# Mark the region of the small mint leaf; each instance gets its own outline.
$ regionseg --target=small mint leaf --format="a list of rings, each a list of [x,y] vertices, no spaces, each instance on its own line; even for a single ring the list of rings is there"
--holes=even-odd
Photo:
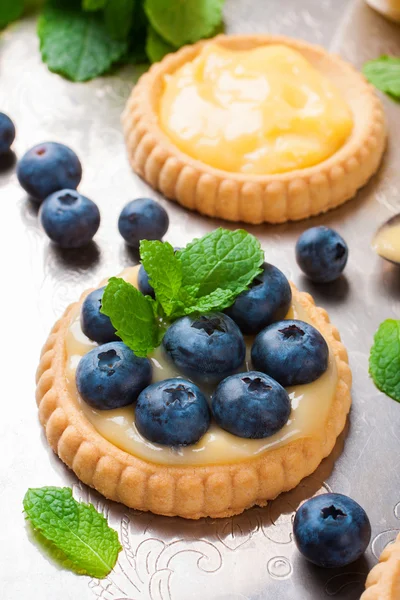
[[[71,489],[67,488],[45,487],[36,489],[29,489],[24,497],[23,504],[26,515],[34,529],[38,532],[59,550],[59,556],[65,557],[75,571],[97,578],[105,578],[114,567],[121,549],[117,532],[109,527],[106,519],[91,505],[79,503],[73,499]]]
[[[164,56],[176,50],[176,48],[163,39],[157,32],[153,27],[149,26],[147,35],[146,44],[146,53],[148,58],[152,63],[161,61]]]
[[[400,402],[400,321],[391,319],[386,319],[379,327],[374,337],[374,342],[370,352],[369,367],[370,374],[377,388],[395,400]]]
[[[44,8],[39,20],[38,29],[42,58],[51,71],[61,74],[74,81],[87,81],[104,73],[127,52],[128,45],[126,40],[116,40],[112,38],[107,29],[102,14],[94,12],[83,12],[80,7],[68,0],[50,0]]]
[[[107,315],[111,320],[117,334],[128,347],[139,357],[145,357],[159,345],[160,341],[160,329],[154,313],[153,302],[151,298],[146,297],[132,285],[119,278],[113,278],[110,279],[103,295],[101,312]]]
[[[24,0],[1,0],[0,5],[0,29],[4,27],[10,23],[18,19],[22,14],[24,7]]]
[[[172,314],[175,302],[178,297],[182,282],[182,265],[180,261],[177,257],[172,246],[166,242],[141,240],[140,245],[140,255],[143,266],[149,277],[149,281],[153,288],[158,302],[159,302],[168,317]]]
[[[131,29],[132,22],[135,6],[135,2],[139,0],[108,0],[104,10],[104,17],[106,26],[110,34],[114,39],[121,40],[126,40]]]
[[[82,0],[82,6],[83,10],[88,11],[96,11],[102,9],[106,5],[107,1],[108,0]]]
[[[223,289],[219,288],[207,295],[193,300],[191,305],[184,308],[183,314],[188,315],[195,313],[205,313],[213,311],[221,311],[228,307],[233,303],[236,296],[235,292],[228,289]]]
[[[219,289],[231,290],[236,296],[246,289],[256,276],[261,273],[261,266],[264,260],[264,254],[257,239],[244,230],[231,231],[220,228],[199,239],[195,240],[176,254],[182,263],[182,283],[183,287],[198,285],[198,296],[205,296]]]
[[[371,83],[380,90],[391,96],[395,99],[400,100],[400,57],[393,57],[384,55],[379,58],[367,62],[363,67],[363,73],[370,83]]]

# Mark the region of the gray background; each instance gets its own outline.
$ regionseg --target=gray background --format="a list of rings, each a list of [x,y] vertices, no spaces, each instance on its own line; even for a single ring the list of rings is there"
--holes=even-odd
[[[354,600],[360,597],[366,574],[381,551],[400,528],[400,476],[397,463],[400,443],[400,406],[377,391],[368,377],[368,353],[377,324],[386,317],[399,317],[400,276],[397,269],[374,256],[369,243],[377,225],[399,209],[400,105],[385,99],[391,135],[383,167],[373,181],[349,204],[327,215],[305,223],[247,228],[261,238],[267,260],[276,264],[303,289],[311,292],[338,326],[349,352],[354,376],[354,402],[348,426],[332,454],[309,479],[262,510],[256,508],[232,519],[191,522],[136,513],[106,501],[80,484],[49,449],[38,422],[34,396],[34,375],[41,346],[53,322],[83,289],[135,262],[136,258],[124,245],[115,228],[119,211],[128,200],[145,193],[157,198],[128,168],[119,121],[120,115],[136,74],[129,68],[87,84],[72,84],[48,72],[40,61],[33,20],[17,23],[0,36],[0,108],[13,116],[19,130],[15,149],[18,156],[35,143],[48,139],[69,143],[82,159],[85,174],[80,189],[101,205],[102,224],[95,243],[85,252],[64,253],[51,246],[38,226],[36,212],[16,182],[15,171],[3,164],[0,176],[1,331],[0,506],[0,597],[5,600],[96,600],[197,600],[314,599],[331,598]],[[400,28],[383,20],[361,1],[331,0],[226,0],[226,20],[228,32],[270,32],[296,36],[321,44],[341,54],[357,66],[385,51],[400,55]],[[76,497],[93,502],[108,515],[111,523],[119,532],[124,545],[118,565],[107,580],[99,582],[61,570],[38,549],[25,525],[21,502],[27,488],[45,485],[73,485]],[[365,558],[343,570],[325,571],[306,564],[296,551],[291,536],[292,514],[302,499],[329,490],[350,494],[366,508],[372,522],[373,538]],[[345,277],[334,284],[317,288],[302,277],[294,261],[294,240],[307,226],[323,223],[337,228],[349,242],[350,258]],[[179,246],[221,224],[190,213],[162,199],[172,221],[167,240]]]

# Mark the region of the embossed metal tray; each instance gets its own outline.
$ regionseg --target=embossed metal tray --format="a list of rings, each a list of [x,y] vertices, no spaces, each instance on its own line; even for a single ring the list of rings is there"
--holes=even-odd
[[[85,164],[81,189],[101,205],[102,224],[95,243],[84,252],[63,253],[50,245],[38,226],[37,213],[18,186],[13,165],[0,163],[1,324],[0,501],[0,598],[6,600],[96,600],[253,600],[266,598],[304,600],[331,598],[355,600],[361,595],[366,575],[381,551],[400,528],[400,472],[397,464],[400,445],[400,406],[377,391],[368,377],[368,352],[376,326],[384,317],[400,317],[400,270],[378,259],[369,248],[375,226],[400,209],[400,105],[384,98],[391,136],[383,167],[371,183],[344,207],[312,221],[272,227],[262,226],[248,229],[261,239],[268,260],[278,265],[300,288],[311,292],[340,330],[349,353],[354,376],[354,402],[348,425],[332,453],[310,478],[263,509],[253,509],[236,518],[192,522],[135,512],[107,501],[78,482],[49,449],[38,422],[34,396],[34,377],[39,351],[53,322],[81,291],[138,260],[117,234],[116,220],[124,203],[140,194],[156,195],[132,173],[127,163],[119,120],[134,79],[132,67],[87,84],[73,84],[49,73],[40,61],[33,19],[15,25],[0,36],[0,108],[13,116],[19,130],[15,149],[18,156],[35,143],[49,139],[63,141],[75,148]],[[296,36],[322,44],[359,66],[367,59],[386,53],[400,54],[400,28],[384,20],[359,0],[226,0],[226,19],[229,32],[270,32]],[[95,581],[60,569],[38,549],[26,529],[21,504],[26,488],[47,485],[73,485],[76,497],[91,501],[106,513],[112,526],[118,529],[124,548],[115,571],[104,581]],[[303,499],[330,490],[349,494],[366,508],[373,526],[372,542],[364,558],[342,570],[323,570],[306,563],[293,546],[291,523],[295,509]],[[350,244],[350,257],[345,279],[324,287],[314,286],[301,276],[294,259],[294,240],[308,226],[323,223],[337,228]],[[161,199],[172,219],[168,240],[179,246],[219,225]]]

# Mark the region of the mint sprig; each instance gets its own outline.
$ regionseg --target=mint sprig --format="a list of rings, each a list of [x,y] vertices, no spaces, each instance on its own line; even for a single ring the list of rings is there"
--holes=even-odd
[[[0,5],[0,29],[4,27],[8,24],[14,21],[20,17],[24,9],[25,0],[1,0]]]
[[[232,304],[237,296],[246,290],[256,276],[261,273],[264,254],[257,239],[244,230],[231,231],[220,228],[200,239],[195,240],[182,250],[175,252],[169,243],[157,241],[142,241],[140,245],[141,259],[155,293],[155,300],[140,293],[135,287],[121,279],[111,278],[102,297],[102,312],[108,316],[117,331],[117,335],[139,356],[146,356],[160,344],[167,324],[182,316],[223,310]]]
[[[384,55],[379,58],[370,61],[365,64],[363,68],[363,73],[370,83],[371,83],[380,90],[392,97],[393,99],[400,100],[400,57],[395,57]]]
[[[377,388],[395,400],[400,402],[400,320],[388,319],[381,323],[374,337],[374,342],[370,352],[369,367],[370,374]]]
[[[29,489],[24,497],[23,504],[25,513],[33,528],[58,549],[57,557],[67,566],[76,572],[100,579],[106,577],[114,567],[119,553],[122,548],[119,541],[117,532],[110,528],[104,516],[96,511],[93,505],[77,502],[72,496],[71,488],[44,487],[36,489]]]

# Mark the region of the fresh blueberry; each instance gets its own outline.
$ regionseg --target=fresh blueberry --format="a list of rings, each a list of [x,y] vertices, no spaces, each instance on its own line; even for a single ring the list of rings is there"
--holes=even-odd
[[[171,446],[184,446],[196,443],[206,432],[209,426],[210,420],[209,410],[206,398],[199,388],[191,382],[178,378],[172,378],[163,381],[154,383],[142,391],[138,398],[135,413],[136,426],[140,433],[151,442]]]
[[[80,316],[81,328],[84,334],[90,339],[100,344],[102,344],[113,341],[120,341],[120,339],[117,335],[109,317],[102,313],[100,311],[102,304],[102,299],[105,288],[105,286],[95,290],[86,297],[83,303]]]
[[[324,226],[309,228],[300,236],[296,244],[296,259],[299,266],[308,278],[317,283],[327,283],[336,280],[342,273],[346,265],[348,257],[348,246],[342,237],[334,230]]]
[[[160,204],[149,198],[139,198],[128,203],[123,209],[120,215],[118,223],[119,232],[128,244],[138,248],[141,240],[161,240],[167,231],[169,224],[168,214]]]
[[[152,369],[150,361],[146,358],[139,358],[122,342],[111,342],[95,348],[82,357],[78,365],[76,373],[76,382],[79,393],[85,402],[94,408],[102,410],[109,410],[119,408],[131,404],[135,401],[142,390],[150,384],[152,376]]]
[[[75,190],[81,181],[82,173],[82,166],[76,154],[69,148],[63,144],[52,142],[45,142],[34,147],[25,154],[19,162],[17,168],[17,176],[20,184],[25,191],[31,196],[40,202],[51,194],[55,192],[66,188]]]
[[[265,262],[262,267],[263,271],[252,283],[249,289],[238,296],[232,306],[225,310],[225,313],[229,315],[237,324],[243,333],[249,335],[258,333],[266,326],[285,317],[290,307],[292,295],[290,286],[288,281],[284,274],[276,267]]]
[[[167,354],[182,372],[200,382],[216,382],[230,375],[243,365],[246,349],[243,337],[239,329],[232,319],[222,313],[210,313],[199,317],[189,316],[178,319],[168,329],[163,340],[163,346]]]
[[[155,297],[155,293],[153,288],[150,284],[149,281],[149,277],[146,271],[143,266],[142,264],[139,269],[138,276],[138,287],[142,294],[150,296],[153,298]]]
[[[258,370],[267,374],[285,387],[294,385],[310,383],[316,380],[328,369],[329,350],[326,342],[322,335],[312,326],[300,320],[283,320],[269,326],[257,335],[251,350],[252,365]]]
[[[13,142],[15,138],[16,133],[14,124],[10,118],[4,113],[0,112],[0,155],[7,153],[10,149]]]
[[[282,386],[270,377],[260,372],[253,371],[230,376],[223,380],[216,389],[212,398],[212,411],[217,424],[222,428],[239,437],[257,439],[269,437],[281,429],[288,421],[291,410],[290,399],[288,394]]]
[[[46,233],[51,240],[63,248],[79,248],[88,244],[92,239],[99,227],[100,223],[100,213],[96,204],[75,190],[66,189],[54,193],[47,198],[41,207],[40,214],[41,223]]]
[[[310,561],[319,566],[328,568],[343,567],[355,561],[365,552],[371,537],[371,526],[367,515],[362,507],[356,502],[345,495],[333,493],[327,493],[312,498],[303,504],[297,511],[293,527],[295,541],[300,552]]]

